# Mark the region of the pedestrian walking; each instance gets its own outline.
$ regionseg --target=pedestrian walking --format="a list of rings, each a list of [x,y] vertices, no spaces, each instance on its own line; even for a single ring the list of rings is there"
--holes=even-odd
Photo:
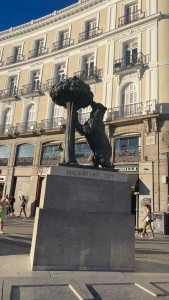
[[[144,224],[143,228],[143,232],[141,236],[142,237],[144,237],[146,233],[146,229],[149,225],[149,228],[151,232],[152,236],[151,235],[150,239],[154,239],[154,232],[152,226],[152,220],[153,222],[152,217],[151,206],[149,204],[145,204],[144,207],[145,212],[146,214],[144,218],[143,219]]]
[[[21,202],[21,206],[20,213],[18,217],[19,219],[22,213],[22,211],[25,217],[26,219],[26,216],[27,218],[25,209],[26,205],[26,201],[27,202],[24,195],[21,196],[23,197],[19,197],[19,199]]]
[[[4,198],[0,200],[0,234],[1,234],[5,233],[3,231],[4,224],[4,221],[6,217],[7,211],[7,206],[9,206],[9,201],[7,196],[4,197]]]
[[[9,198],[10,210],[10,215],[12,216],[14,212],[14,207],[15,199],[13,195],[12,194]]]

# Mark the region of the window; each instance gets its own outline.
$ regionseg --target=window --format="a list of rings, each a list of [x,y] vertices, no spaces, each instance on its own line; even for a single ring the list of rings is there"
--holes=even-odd
[[[136,3],[134,4],[133,4],[129,6],[126,7],[126,23],[129,23],[134,21],[138,19],[138,4]]]
[[[35,45],[36,55],[38,56],[44,54],[45,50],[44,52],[44,39],[40,40],[35,41]]]
[[[124,110],[124,114],[128,116],[139,113],[139,107],[138,102],[137,89],[136,84],[132,83],[129,83],[125,88],[123,92],[123,96]]]
[[[125,45],[125,65],[128,66],[131,64],[136,64],[137,62],[138,46],[138,42],[136,41],[132,41]]]
[[[17,94],[18,79],[18,77],[16,76],[11,76],[13,77],[9,77],[8,85],[9,87],[9,96],[16,96]]]
[[[36,115],[36,110],[35,105],[31,105],[28,110],[28,122],[30,122],[35,121]]]
[[[23,59],[22,52],[22,47],[20,46],[16,46],[18,47],[14,47],[13,50],[13,62],[17,62],[22,60]]]
[[[128,137],[124,137],[118,138],[115,140],[114,155],[114,162],[130,162],[139,161],[141,156],[141,150],[139,145],[140,141],[140,140],[139,136],[132,136]]]
[[[35,145],[31,144],[22,144],[17,147],[17,153],[16,158],[15,165],[32,165],[33,163],[34,154],[35,150]]]
[[[65,63],[59,65],[58,66],[57,64],[55,69],[56,79],[56,83],[57,83],[65,79],[66,77],[66,68]]]
[[[135,137],[127,137],[119,138],[115,140],[115,152],[130,151],[138,151],[139,149],[139,137],[137,136]]]
[[[8,163],[8,161],[10,153],[10,147],[5,145],[1,145],[3,146],[0,146],[0,166],[6,166]]]
[[[39,71],[35,71],[34,73],[33,71],[31,75],[32,79],[32,91],[37,90],[40,88],[40,72]]]
[[[7,133],[9,129],[10,124],[11,126],[12,116],[12,112],[11,108],[9,108],[5,111],[4,116],[4,125],[3,123],[4,128],[4,132]]]
[[[64,122],[63,118],[64,108],[58,105],[54,104],[53,115],[52,124],[52,128],[57,128],[62,126],[63,124],[63,120]]]
[[[83,142],[79,143],[76,143],[75,146],[75,152],[76,160],[79,162],[77,163],[86,164],[88,163],[89,156],[91,155],[91,150],[88,144],[89,143]]]
[[[90,118],[90,113],[92,110],[91,106],[89,106],[85,108],[81,108],[78,112],[78,118],[80,123],[83,124]]]
[[[60,46],[59,44],[60,48],[62,48],[68,46],[69,46],[70,41],[69,36],[69,31],[67,30],[68,31],[64,31],[60,32],[59,37],[59,38]]]
[[[60,162],[61,154],[60,150],[61,144],[59,143],[49,143],[51,144],[43,145],[42,150],[41,161],[41,165],[55,165],[59,163]]]
[[[89,39],[87,38],[91,38],[95,36],[96,36],[97,32],[96,25],[96,20],[92,20],[92,21],[86,23],[86,38]]]
[[[80,72],[80,76],[82,80],[84,80],[88,78],[93,77],[95,72],[93,71],[95,71],[94,64],[94,55],[89,55],[91,56],[87,56],[83,57],[82,62],[82,71]]]

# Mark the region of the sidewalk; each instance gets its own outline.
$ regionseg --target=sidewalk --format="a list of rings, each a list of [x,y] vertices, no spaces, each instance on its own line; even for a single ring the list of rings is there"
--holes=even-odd
[[[135,272],[99,272],[51,271],[53,272],[45,271],[43,272],[31,271],[29,258],[34,218],[20,219],[13,217],[7,217],[4,228],[5,235],[0,235],[0,289],[0,300],[33,300],[37,299],[44,300],[65,300],[69,299],[102,300],[129,300],[152,299],[156,296],[160,296],[160,300],[165,299],[169,299],[169,235],[156,234],[154,241],[147,238],[142,239],[140,236],[137,236],[135,242]]]

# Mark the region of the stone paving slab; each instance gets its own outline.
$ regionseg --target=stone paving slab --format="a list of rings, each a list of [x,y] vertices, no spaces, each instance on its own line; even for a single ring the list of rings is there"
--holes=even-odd
[[[169,278],[168,274],[160,276],[160,280],[157,276],[148,275],[143,277],[128,273],[124,274],[120,273],[116,275],[113,271],[104,275],[104,272],[98,272],[98,278],[91,273],[93,272],[87,272],[87,274],[81,271],[79,280],[74,272],[68,272],[64,274],[60,271],[57,278],[9,278],[5,278],[4,282],[0,278],[1,290],[1,300],[74,300],[78,299],[85,300],[144,300],[151,300],[159,296],[160,300],[169,299]]]

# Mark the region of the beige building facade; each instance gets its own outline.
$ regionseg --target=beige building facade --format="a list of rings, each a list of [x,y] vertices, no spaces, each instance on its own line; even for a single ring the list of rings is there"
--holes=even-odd
[[[169,25],[169,3],[165,0],[80,0],[75,4],[28,23],[0,32],[0,168],[2,172],[0,176],[0,194],[14,194],[16,199],[15,209],[19,211],[19,196],[24,194],[28,200],[27,207],[27,213],[33,215],[39,200],[42,181],[49,167],[58,164],[60,160],[59,144],[63,144],[64,136],[62,127],[66,122],[66,111],[52,102],[49,93],[51,86],[61,80],[76,75],[89,84],[94,96],[95,101],[104,104],[107,108],[104,121],[107,134],[112,145],[112,165],[121,172],[127,173],[131,183],[132,195],[131,204],[133,214],[136,210],[138,218],[142,216],[141,204],[145,201],[150,202],[154,211],[159,212],[169,212],[169,187],[168,183],[169,171],[169,88],[168,84],[169,72],[169,36],[166,31]],[[86,163],[89,152],[89,148],[84,138],[76,133],[76,148],[77,162]],[[79,120],[83,123],[90,115],[91,107],[79,111]]]

